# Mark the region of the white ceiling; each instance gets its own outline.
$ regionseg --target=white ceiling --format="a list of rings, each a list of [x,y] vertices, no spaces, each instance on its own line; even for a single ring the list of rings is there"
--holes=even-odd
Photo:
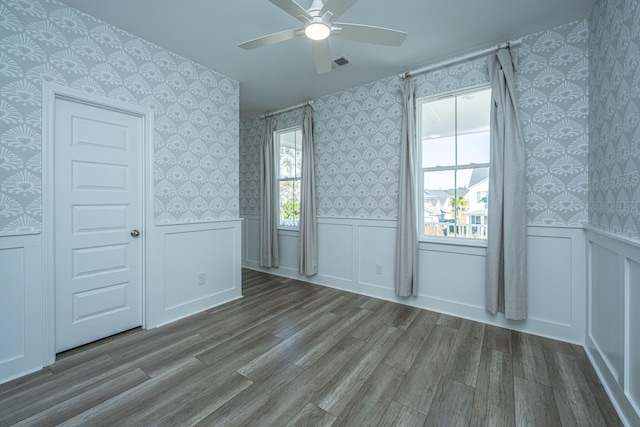
[[[311,52],[311,42],[303,37],[250,51],[236,47],[239,43],[267,34],[301,26],[300,22],[266,0],[59,0],[69,5],[240,81],[240,116],[246,118],[406,71],[424,65],[588,17],[595,0],[360,0],[341,17],[340,21],[386,27],[408,32],[409,36],[401,47],[384,47],[335,38],[330,39],[332,58],[345,55],[353,62],[349,66],[321,75],[317,74]],[[298,0],[301,6],[308,8],[312,0]]]

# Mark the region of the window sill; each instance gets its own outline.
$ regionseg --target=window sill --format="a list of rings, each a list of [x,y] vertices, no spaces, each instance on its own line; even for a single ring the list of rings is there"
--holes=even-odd
[[[290,236],[296,236],[300,233],[298,228],[288,227],[278,227],[278,233],[279,235]]]
[[[418,245],[419,251],[432,252],[439,252],[463,255],[486,256],[486,241],[467,241],[470,239],[449,239],[445,238],[441,239],[434,238],[428,239],[419,239]]]
[[[438,245],[457,246],[472,247],[487,248],[487,239],[475,239],[438,237],[419,237],[418,240],[419,244],[431,244]]]
[[[420,240],[418,243],[418,251],[429,252],[441,252],[462,255],[487,256],[487,248],[486,244],[482,245],[475,242],[446,241]]]

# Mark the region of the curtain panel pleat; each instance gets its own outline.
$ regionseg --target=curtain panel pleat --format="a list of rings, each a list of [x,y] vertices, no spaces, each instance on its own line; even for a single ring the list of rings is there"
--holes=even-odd
[[[264,118],[264,126],[261,138],[260,150],[260,266],[265,267],[279,267],[278,231],[277,231],[279,211],[279,207],[276,198],[277,193],[275,174],[275,157],[273,136],[276,124],[275,118],[271,117]]]
[[[491,81],[492,99],[491,111],[490,168],[487,257],[486,266],[486,309],[492,313],[503,312],[507,319],[522,320],[527,318],[527,227],[525,157],[524,137],[521,130],[517,104],[515,72],[517,54],[508,48],[499,50],[488,58],[488,68]]]
[[[302,157],[300,213],[298,247],[299,273],[308,276],[312,276],[318,273],[318,254],[316,204],[315,185],[314,162],[313,125],[313,111],[310,106],[306,106],[303,111],[302,128]]]
[[[395,291],[398,296],[418,296],[418,268],[417,215],[415,174],[416,148],[415,121],[415,92],[412,79],[407,76],[401,88],[403,99],[403,112],[401,134],[398,220],[396,246]]]

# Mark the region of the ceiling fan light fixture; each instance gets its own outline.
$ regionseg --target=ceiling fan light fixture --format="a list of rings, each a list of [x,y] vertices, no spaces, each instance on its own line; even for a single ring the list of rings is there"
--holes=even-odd
[[[331,29],[326,24],[319,22],[312,22],[306,26],[304,32],[307,37],[312,40],[318,41],[326,39],[331,34]]]

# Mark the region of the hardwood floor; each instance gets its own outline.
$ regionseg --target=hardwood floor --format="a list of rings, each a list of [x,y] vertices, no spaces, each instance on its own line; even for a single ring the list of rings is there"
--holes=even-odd
[[[581,347],[302,282],[246,270],[242,272],[244,298],[154,330],[137,329],[60,354],[55,364],[38,372],[0,386],[0,425],[154,425],[357,426],[373,425],[392,426],[556,426],[621,425],[615,411]]]

